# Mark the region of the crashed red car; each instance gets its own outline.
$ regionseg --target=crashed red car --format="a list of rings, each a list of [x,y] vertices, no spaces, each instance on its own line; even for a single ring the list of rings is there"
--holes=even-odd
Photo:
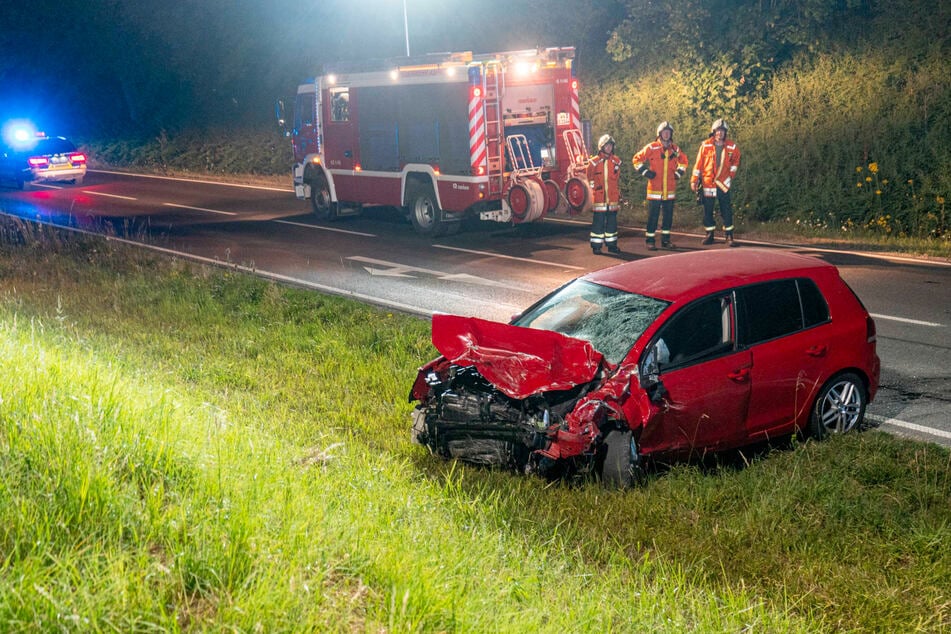
[[[596,473],[609,485],[628,486],[644,457],[682,458],[694,454],[729,449],[802,431],[817,437],[856,429],[877,390],[880,370],[874,320],[833,266],[815,258],[776,250],[746,249],[675,254],[622,264],[577,278],[546,296],[508,324],[451,315],[434,315],[431,338],[441,356],[420,368],[409,397],[418,403],[413,414],[413,438],[439,455],[472,463],[545,474]]]

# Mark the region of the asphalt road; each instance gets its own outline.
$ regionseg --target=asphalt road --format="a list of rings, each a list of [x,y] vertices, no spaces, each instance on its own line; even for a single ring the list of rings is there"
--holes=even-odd
[[[550,289],[578,275],[623,261],[663,255],[645,251],[642,228],[621,227],[620,256],[594,256],[587,246],[587,222],[569,219],[551,220],[517,228],[474,222],[459,234],[434,241],[418,236],[395,209],[367,209],[363,215],[330,222],[315,222],[306,203],[295,199],[290,190],[90,171],[83,186],[47,185],[24,191],[0,187],[0,212],[108,235],[204,261],[233,265],[283,282],[363,300],[396,310],[425,316],[442,311],[505,321]],[[894,433],[951,446],[951,263],[809,248],[757,244],[809,253],[835,264],[877,320],[878,349],[883,365],[880,393],[868,410],[868,420]],[[699,235],[673,235],[681,250],[701,249]]]

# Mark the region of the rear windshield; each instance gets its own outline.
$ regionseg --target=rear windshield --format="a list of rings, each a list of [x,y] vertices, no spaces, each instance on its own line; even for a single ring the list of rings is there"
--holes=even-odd
[[[48,155],[65,153],[75,151],[76,147],[73,143],[65,139],[59,138],[47,138],[40,141],[31,152],[41,155]]]

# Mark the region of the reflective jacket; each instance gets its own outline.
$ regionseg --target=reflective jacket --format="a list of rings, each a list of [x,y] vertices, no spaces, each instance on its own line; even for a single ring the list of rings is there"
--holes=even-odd
[[[701,144],[691,178],[691,186],[697,183],[701,183],[705,197],[712,197],[716,195],[717,188],[724,192],[728,192],[739,166],[741,153],[735,142],[729,139],[724,140],[719,164],[717,164],[717,150],[712,136]]]
[[[603,211],[617,211],[619,207],[620,196],[619,183],[620,168],[622,163],[621,159],[615,154],[607,154],[600,150],[596,156],[591,157],[587,170],[587,176],[590,182],[593,193],[592,210],[596,212]]]
[[[635,171],[643,175],[652,170],[656,175],[647,182],[647,200],[675,200],[676,181],[686,173],[688,165],[688,158],[675,143],[671,143],[669,147],[665,148],[660,140],[656,140],[640,150],[632,159]]]

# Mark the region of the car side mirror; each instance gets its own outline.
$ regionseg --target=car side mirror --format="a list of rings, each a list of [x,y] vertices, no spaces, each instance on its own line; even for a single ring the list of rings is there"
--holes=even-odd
[[[641,379],[641,386],[646,389],[650,384],[660,381],[658,363],[649,360],[642,368],[640,373]]]
[[[667,392],[659,373],[659,368],[657,362],[649,361],[642,368],[640,375],[640,385],[645,391],[652,402],[660,402],[666,396]]]

